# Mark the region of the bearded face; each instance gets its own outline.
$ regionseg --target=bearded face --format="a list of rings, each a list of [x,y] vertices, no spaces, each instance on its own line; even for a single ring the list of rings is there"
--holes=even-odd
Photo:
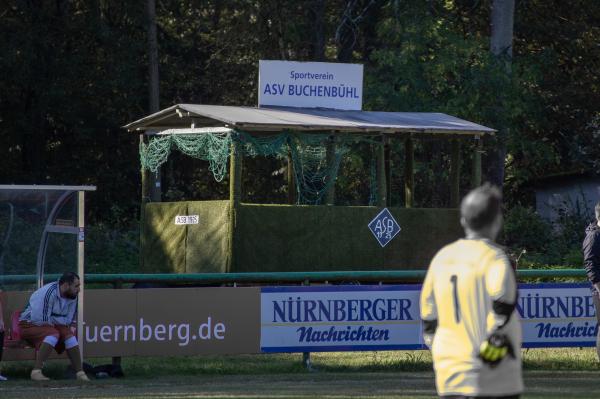
[[[80,290],[80,281],[79,279],[75,279],[72,283],[67,283],[63,284],[64,289],[60,290],[62,291],[62,296],[69,299],[76,299],[78,294]]]

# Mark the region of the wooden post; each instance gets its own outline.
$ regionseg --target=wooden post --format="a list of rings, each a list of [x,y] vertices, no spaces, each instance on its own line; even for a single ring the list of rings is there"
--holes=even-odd
[[[159,103],[159,71],[157,34],[156,17],[156,0],[147,0],[146,6],[147,26],[149,73],[149,83],[148,87],[149,91],[149,111],[152,113],[158,112],[160,108]],[[154,173],[149,173],[149,193],[151,201],[156,202],[161,202],[161,167]]]
[[[242,155],[238,143],[234,140],[231,144],[230,167],[230,194],[229,198],[230,202],[230,218],[228,254],[226,272],[231,272],[235,262],[234,256],[235,250],[235,237],[238,207],[241,201],[242,177]]]
[[[414,204],[414,145],[412,139],[412,137],[408,137],[405,141],[405,208],[412,208]]]
[[[450,206],[458,209],[460,198],[460,171],[461,167],[460,148],[460,143],[459,139],[454,139],[451,143],[452,146],[451,151],[451,164],[450,179],[451,189],[450,196]]]
[[[377,148],[377,174],[378,196],[378,207],[387,207],[387,184],[385,164],[385,145],[386,139],[382,134],[381,139],[381,144]]]
[[[149,194],[148,179],[149,171],[142,165],[140,170],[141,174],[141,191],[140,214],[140,239],[139,262],[140,270],[145,270],[143,269],[144,261],[145,229],[145,206],[149,201]],[[140,146],[144,143],[144,134],[139,134]]]
[[[335,164],[336,141],[334,136],[332,135],[328,138],[327,142],[326,161],[328,169],[331,170],[331,165]],[[326,199],[325,201],[326,205],[334,205],[335,201],[335,176],[329,176],[329,178],[334,178],[334,181],[330,183],[330,186],[326,194]]]
[[[141,172],[141,203],[142,205],[148,202],[149,202],[148,176],[148,172],[146,168],[145,169],[143,165],[141,165],[140,174]],[[140,146],[145,143],[144,142],[144,135],[143,133],[139,135],[139,146]]]
[[[472,184],[473,188],[480,186],[482,182],[482,164],[481,160],[482,152],[482,140],[480,136],[475,136],[475,142],[473,156]]]
[[[295,183],[294,174],[293,161],[290,150],[288,151],[287,160],[287,180],[288,200],[288,204],[295,204]]]
[[[391,190],[392,184],[391,169],[391,146],[390,142],[391,138],[389,136],[385,141],[385,150],[384,154],[385,164],[386,186],[386,194],[387,192],[386,202],[388,206],[391,206]]]
[[[161,167],[154,173],[148,172],[149,179],[150,199],[152,202],[161,202],[162,195],[161,180]]]

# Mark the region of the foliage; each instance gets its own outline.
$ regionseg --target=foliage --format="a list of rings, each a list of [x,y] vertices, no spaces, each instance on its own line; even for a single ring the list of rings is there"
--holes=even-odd
[[[255,105],[258,59],[320,60],[363,63],[365,67],[364,108],[371,110],[444,112],[507,131],[485,144],[488,151],[499,142],[507,143],[505,197],[511,207],[527,201],[528,182],[540,176],[575,168],[598,170],[600,85],[596,67],[600,65],[599,28],[594,18],[600,14],[600,2],[593,0],[563,2],[535,0],[516,2],[512,68],[508,70],[489,54],[490,0],[406,0],[214,1],[169,0],[157,2],[161,108],[180,102],[235,105]],[[147,115],[148,78],[145,2],[58,0],[54,2],[7,0],[0,8],[0,183],[95,184],[99,190],[89,196],[89,221],[123,232],[120,224],[131,224],[139,216],[140,182],[137,134],[123,131],[121,125]],[[442,143],[416,141],[415,203],[423,208],[449,205],[448,148]],[[227,196],[227,178],[217,185],[206,172],[206,163],[175,155],[162,170],[165,199],[219,199]],[[287,200],[282,161],[251,159],[244,173],[245,201],[280,202]],[[370,180],[371,151],[365,146],[343,160],[336,190],[339,204],[367,205],[371,200]],[[403,204],[403,143],[392,142],[392,205]],[[469,186],[471,143],[463,142],[462,190]],[[573,260],[573,243],[564,235],[561,256]],[[124,220],[113,217],[113,209],[118,209]]]
[[[509,248],[524,249],[529,253],[545,252],[550,244],[552,233],[552,226],[541,218],[532,208],[517,205],[508,211],[505,218],[503,234],[504,238],[503,241]]]
[[[589,214],[576,206],[568,213],[562,212],[559,217],[553,224],[544,220],[531,208],[518,205],[507,211],[505,220],[502,240],[512,254],[520,255],[523,250],[527,251],[521,255],[522,259],[519,264],[519,268],[546,268],[547,266],[579,268],[583,263],[583,258],[581,246],[585,235],[585,228],[588,224],[590,219]]]
[[[139,268],[138,244],[139,238],[139,229],[135,228],[131,228],[126,230],[119,230],[103,224],[91,226],[87,229],[86,246],[86,273],[94,274],[97,273],[139,273]]]

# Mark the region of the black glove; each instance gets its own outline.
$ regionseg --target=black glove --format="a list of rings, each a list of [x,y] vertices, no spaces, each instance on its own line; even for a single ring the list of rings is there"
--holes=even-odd
[[[514,358],[515,356],[512,345],[506,335],[495,332],[489,336],[489,338],[481,344],[479,357],[483,360],[482,361],[492,367],[496,366],[508,355]]]

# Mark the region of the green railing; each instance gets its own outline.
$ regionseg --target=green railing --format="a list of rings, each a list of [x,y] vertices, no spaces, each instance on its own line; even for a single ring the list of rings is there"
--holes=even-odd
[[[390,282],[421,282],[425,276],[426,270],[399,270],[395,271],[342,271],[320,272],[268,272],[246,273],[203,273],[181,274],[85,274],[85,283],[98,283],[113,284],[136,283],[175,284],[188,284],[267,283],[345,282]],[[557,269],[549,270],[524,269],[516,271],[519,279],[554,278],[575,278],[580,279],[586,277],[585,271],[581,269]],[[6,275],[0,277],[0,285],[21,284],[34,284],[37,280],[35,275]],[[59,278],[59,274],[49,274],[45,276],[45,281],[52,281]]]

